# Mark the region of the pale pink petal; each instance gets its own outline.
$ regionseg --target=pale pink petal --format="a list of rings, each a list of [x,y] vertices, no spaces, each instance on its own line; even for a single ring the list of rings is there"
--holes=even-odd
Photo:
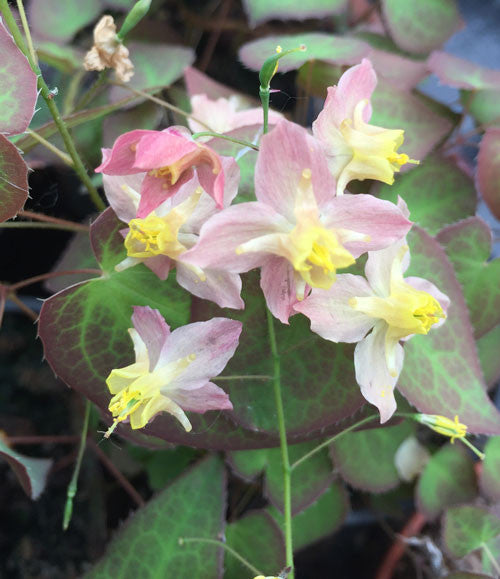
[[[298,303],[294,271],[293,266],[284,258],[278,256],[274,256],[269,258],[262,264],[260,285],[265,297],[267,305],[272,314],[284,324],[288,324],[289,317],[294,314],[293,306]]]
[[[403,214],[401,209],[391,202],[375,198],[371,195],[360,194],[354,195],[346,194],[339,197],[333,198],[328,205],[322,209],[323,216],[322,221],[326,227],[349,230],[369,236],[369,240],[357,241],[348,241],[344,244],[347,250],[351,252],[355,258],[367,251],[374,251],[383,249],[404,237],[411,227],[412,223]]]
[[[364,398],[379,409],[381,424],[390,419],[397,407],[393,392],[403,365],[404,352],[402,346],[398,343],[394,344],[395,348],[394,356],[396,375],[391,375],[387,366],[386,357],[386,323],[381,321],[374,328],[370,334],[357,344],[354,355],[354,361],[357,381],[360,386]]]
[[[373,252],[369,252],[367,262],[365,266],[365,274],[368,281],[375,294],[381,297],[387,297],[390,295],[391,273],[394,260],[402,256],[401,275],[405,272],[409,265],[410,261],[410,256],[409,251],[404,251],[404,247],[408,245],[405,238],[391,245],[385,249]]]
[[[154,310],[148,306],[134,306],[134,312],[132,316],[132,322],[137,332],[144,343],[148,353],[150,365],[150,371],[152,371],[158,362],[162,349],[166,342],[170,334],[170,328],[163,317],[158,310]]]
[[[310,295],[294,306],[294,309],[309,318],[311,322],[311,330],[325,339],[335,342],[357,342],[363,338],[376,322],[376,320],[350,307],[349,300],[356,297],[368,297],[374,295],[368,283],[363,277],[350,274],[342,274],[337,276],[335,283],[327,290],[313,288]]]
[[[178,404],[184,410],[199,413],[203,413],[209,410],[232,410],[233,406],[227,393],[215,384],[209,382],[199,388],[186,390],[179,388],[173,391],[171,390],[168,391],[168,397]]]
[[[111,151],[107,150],[103,151],[103,163],[94,170],[98,173],[104,173],[108,175],[122,175],[138,173],[143,171],[137,169],[134,165],[136,153],[136,147],[139,141],[144,137],[152,133],[156,135],[157,131],[145,130],[135,130],[123,134],[117,138]]]
[[[174,131],[165,130],[167,131],[150,131],[141,138],[137,144],[135,155],[135,168],[143,171],[172,165],[188,155],[198,152],[199,146],[193,141]]]
[[[129,328],[128,332],[132,340],[136,359],[136,364],[141,364],[143,367],[143,372],[149,371],[149,357],[146,346],[144,342],[139,334],[135,328]]]
[[[137,213],[138,217],[143,218],[147,217],[151,212],[155,210],[166,200],[173,196],[187,183],[195,176],[192,168],[184,171],[176,183],[172,186],[167,186],[165,179],[152,176],[146,174],[143,181],[141,191],[141,197]]]
[[[422,291],[427,292],[437,300],[446,315],[450,302],[450,298],[439,290],[433,283],[425,279],[417,277],[407,277],[404,281],[416,289]],[[445,317],[431,327],[435,329],[440,327],[446,321]]]
[[[182,261],[177,261],[176,267],[177,275],[177,281],[181,286],[192,294],[204,299],[210,300],[223,308],[227,307],[237,309],[244,309],[244,303],[240,296],[242,285],[240,275],[218,270],[212,270],[208,269],[204,270],[205,278],[202,282],[198,275],[189,267],[182,263]]]
[[[182,255],[182,261],[204,268],[218,269],[240,273],[260,266],[266,258],[266,254],[259,252],[236,253],[236,248],[245,243],[255,238],[275,233],[287,232],[291,230],[293,226],[271,208],[263,203],[251,202],[232,206],[218,213],[209,219],[201,228],[199,241],[197,245]]]
[[[168,277],[170,271],[174,265],[172,261],[168,256],[162,255],[157,255],[157,256],[146,258],[142,260],[145,266],[149,268],[160,280],[166,280]]]
[[[172,332],[164,345],[160,356],[159,365],[163,365],[183,359],[194,354],[195,358],[169,385],[169,389],[198,387],[199,382],[208,381],[222,372],[229,360],[233,355],[238,345],[239,336],[242,328],[241,322],[225,318],[214,318],[208,321],[194,323],[178,328]]]
[[[311,180],[317,204],[321,206],[334,196],[336,184],[329,170],[327,160],[321,145],[303,127],[282,119],[273,130],[262,138],[255,170],[255,178],[256,196],[259,201],[270,206],[283,215],[292,223],[295,219],[294,212],[296,199],[303,171],[307,169],[311,171]]]
[[[139,193],[144,176],[144,174],[140,174],[117,176],[103,175],[103,185],[107,200],[120,220],[126,223],[135,218],[140,199]]]
[[[194,132],[199,132],[208,131],[208,126],[211,131],[222,133],[230,131],[236,127],[233,122],[236,111],[235,100],[221,97],[215,100],[208,98],[206,94],[196,94],[190,98],[191,108],[191,112],[194,118],[189,118],[188,122],[190,129]],[[196,119],[201,120],[204,124],[199,123]]]
[[[197,175],[200,183],[203,188],[215,201],[218,208],[222,209],[224,205],[224,199],[225,177],[222,167],[217,168],[204,164],[197,167]]]

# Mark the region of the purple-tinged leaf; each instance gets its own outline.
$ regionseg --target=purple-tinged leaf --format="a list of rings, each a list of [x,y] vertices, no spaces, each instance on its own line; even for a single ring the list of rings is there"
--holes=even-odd
[[[0,60],[0,133],[12,135],[24,132],[28,126],[34,113],[37,96],[37,79],[26,58],[19,49],[0,19],[0,52],[2,56]]]
[[[454,505],[471,501],[477,496],[477,484],[473,461],[463,445],[457,444],[448,444],[439,449],[430,459],[420,477],[416,489],[416,499],[420,511],[429,519],[434,519],[446,508]]]
[[[359,63],[362,58],[368,55],[370,48],[368,44],[357,39],[329,34],[312,32],[295,35],[276,35],[258,39],[245,44],[239,51],[239,58],[244,65],[252,70],[259,71],[266,59],[276,53],[276,47],[280,45],[284,52],[289,49],[297,48],[302,45],[306,45],[306,50],[292,53],[280,59],[278,72],[286,72],[300,68],[304,63],[310,60],[320,60],[339,65],[350,65]]]
[[[500,519],[496,516],[485,509],[480,507],[467,505],[448,508],[444,518],[443,533],[443,537],[445,545],[450,554],[455,557],[460,558],[477,549],[500,534]]]
[[[490,388],[497,384],[500,380],[500,358],[499,354],[500,350],[500,325],[497,325],[491,330],[480,337],[476,342],[478,353],[486,384]]]
[[[494,215],[500,219],[500,128],[490,128],[485,133],[481,142],[477,162],[477,184],[484,200]]]
[[[470,319],[474,327],[476,339],[480,337],[500,323],[500,258],[489,261],[491,254],[492,234],[488,225],[478,217],[471,217],[443,229],[435,239],[444,247],[448,257],[452,263],[458,280],[461,284],[470,315]]]
[[[461,90],[461,101],[465,110],[473,117],[477,124],[485,126],[498,126],[500,123],[500,90],[487,90],[469,91]]]
[[[411,59],[398,54],[382,50],[373,49],[369,57],[379,78],[392,85],[402,90],[411,90],[422,80],[428,75],[427,67],[425,61]]]
[[[179,544],[179,539],[196,537],[204,539],[217,540],[224,534],[226,501],[225,476],[222,461],[216,456],[211,456],[197,464],[133,514],[114,537],[103,557],[85,577],[89,579],[126,579],[142,577],[168,578],[174,575],[176,579],[219,579],[222,574],[222,548],[201,541]]]
[[[27,457],[18,453],[13,450],[0,438],[0,457],[8,462],[16,475],[21,485],[28,496],[34,500],[38,499],[45,487],[48,473],[52,465],[52,460]]]
[[[93,22],[99,15],[102,9],[100,0],[86,0],[83,2],[79,0],[43,0],[43,2],[38,1],[30,2],[28,9],[28,19],[34,35],[45,40],[52,40],[62,43],[68,41],[82,28]]]
[[[500,437],[496,436],[489,439],[484,449],[485,457],[482,470],[480,477],[480,487],[483,494],[491,501],[495,503],[500,502],[500,480],[499,476],[500,468]]]
[[[159,106],[149,100],[134,107],[126,110],[122,110],[106,117],[103,122],[103,146],[111,148],[118,137],[123,134],[139,127],[144,130],[153,130],[157,128],[161,120],[163,112]]]
[[[0,134],[0,223],[15,216],[23,208],[28,196],[28,182],[27,178],[28,168],[15,145],[14,145],[4,136]]]
[[[456,88],[476,90],[485,89],[500,89],[500,70],[494,70],[483,67],[465,59],[460,58],[443,51],[435,51],[430,56],[427,63],[429,71],[436,75],[442,83]]]
[[[459,30],[464,25],[454,0],[403,0],[382,0],[383,17],[396,44],[403,49],[413,53],[428,53],[442,45],[451,35]]]
[[[216,81],[197,69],[190,66],[185,69],[184,74],[184,79],[187,91],[189,97],[200,94],[204,94],[210,99],[215,100],[219,98],[227,98],[236,95],[250,106],[251,99],[246,95],[242,95],[237,90]]]
[[[272,19],[285,20],[304,20],[310,18],[321,18],[341,13],[347,9],[347,0],[309,0],[305,2],[302,0],[243,0],[244,7],[252,27]]]
[[[470,432],[476,434],[500,434],[500,415],[487,395],[477,354],[471,325],[462,291],[451,264],[440,244],[421,229],[414,227],[408,237],[411,254],[411,263],[407,275],[423,277],[433,283],[451,299],[446,321],[441,327],[432,330],[426,335],[416,335],[405,344],[405,358],[403,370],[398,385],[399,390],[418,410],[425,413],[442,415],[452,418],[459,414],[460,421],[468,426]]]

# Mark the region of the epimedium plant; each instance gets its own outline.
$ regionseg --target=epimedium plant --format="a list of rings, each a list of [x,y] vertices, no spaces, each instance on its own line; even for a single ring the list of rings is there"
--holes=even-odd
[[[144,0],[132,6],[118,31],[112,17],[104,14],[93,30],[94,43],[83,60],[86,70],[101,71],[88,90],[81,89],[82,72],[74,76],[63,116],[37,62],[43,59],[62,70],[76,70],[74,46],[67,44],[62,52],[36,39],[49,34],[33,2],[26,16],[22,0],[17,1],[22,33],[7,1],[1,0],[0,44],[6,57],[0,68],[2,112],[0,116],[0,213],[4,227],[30,225],[28,221],[8,221],[17,215],[89,235],[92,255],[67,250],[68,270],[35,277],[85,276],[44,301],[37,324],[45,356],[56,376],[87,399],[77,463],[69,488],[62,527],[69,528],[92,407],[106,426],[101,438],[119,437],[158,453],[169,443],[204,450],[204,455],[137,511],[111,542],[87,577],[265,577],[295,577],[295,552],[338,529],[347,514],[348,498],[344,485],[378,494],[414,479],[419,528],[443,515],[434,547],[448,560],[432,558],[433,573],[458,577],[460,571],[480,571],[494,577],[500,573],[500,520],[497,514],[500,417],[486,390],[498,381],[498,260],[490,261],[491,231],[475,214],[475,185],[457,152],[462,140],[458,115],[414,89],[429,71],[463,92],[464,110],[476,119],[480,143],[476,181],[486,203],[498,217],[497,116],[481,104],[481,94],[500,90],[498,74],[436,50],[461,23],[453,2],[380,3],[391,39],[359,28],[342,37],[320,32],[264,37],[242,46],[239,59],[259,74],[261,106],[191,68],[195,53],[183,46],[135,44],[128,37],[152,7]],[[23,211],[28,192],[28,167],[19,151],[28,153],[38,143],[75,170],[99,212],[89,227]],[[327,97],[310,130],[268,107],[277,73],[294,70],[300,92]],[[105,203],[78,150],[78,127],[106,116],[117,125],[93,170],[102,179]],[[226,522],[227,472],[248,482],[262,476],[267,506]],[[50,463],[45,459],[31,459],[14,451],[6,433],[0,450],[32,498],[40,496]],[[152,95],[183,75],[192,112]],[[250,22],[258,23],[281,15],[280,2],[244,2]],[[309,2],[307,10],[288,2],[299,19],[343,12],[344,2]],[[102,14],[101,4],[88,2],[70,31],[60,25],[60,43]],[[33,129],[37,88],[53,120]],[[159,130],[155,106],[169,109],[183,120]],[[33,280],[2,286],[1,299],[17,300],[16,291]],[[451,440],[443,446],[421,440],[431,430]],[[172,64],[151,68],[151,55],[172,56]],[[423,13],[428,26],[422,32],[414,23]],[[489,435],[488,443],[472,441],[469,435]],[[107,101],[91,108],[106,89]],[[52,138],[58,132],[66,151]]]

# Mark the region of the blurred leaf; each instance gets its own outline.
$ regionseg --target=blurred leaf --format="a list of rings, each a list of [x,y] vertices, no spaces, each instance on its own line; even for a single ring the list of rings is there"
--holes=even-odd
[[[496,537],[485,544],[489,552],[488,554],[484,548],[483,551],[482,556],[482,560],[483,570],[488,574],[487,579],[494,578],[498,577],[498,566],[500,563],[500,537]],[[497,565],[493,566],[489,553],[491,556],[497,563]]]
[[[479,189],[485,202],[496,217],[500,220],[500,128],[490,128],[485,133],[481,141],[477,161],[477,180]]]
[[[442,83],[453,87],[465,89],[500,89],[500,71],[485,68],[472,62],[442,51],[435,51],[430,56],[427,63],[430,71],[437,76]]]
[[[11,467],[27,495],[34,500],[38,499],[45,488],[47,476],[53,461],[49,459],[30,458],[13,451],[0,437],[0,457],[7,461]]]
[[[163,114],[163,109],[151,101],[147,101],[137,106],[126,110],[119,111],[105,118],[103,122],[103,146],[111,148],[116,138],[124,133],[138,128],[139,127],[144,130],[153,130],[157,128]]]
[[[394,456],[399,446],[413,431],[415,427],[410,421],[406,420],[395,426],[387,426],[347,433],[331,445],[331,450],[334,462],[344,480],[356,488],[372,492],[381,492],[389,490],[399,484],[400,480],[394,462]]]
[[[197,537],[218,540],[223,531],[225,504],[225,481],[223,465],[218,457],[213,456],[199,463],[188,472],[134,513],[112,540],[104,556],[85,577],[89,579],[135,579],[139,577],[169,577],[175,569],[175,579],[191,579],[195,578],[218,579],[222,571],[221,566],[220,548],[203,542],[186,542],[183,546],[179,545],[179,538]]]
[[[226,526],[226,543],[258,569],[270,573],[277,573],[285,566],[285,548],[283,534],[274,519],[264,511],[252,511],[242,518]],[[249,570],[229,553],[225,552],[224,567],[225,565],[224,579],[238,579],[249,576]]]
[[[483,508],[467,505],[465,506],[452,507],[448,509],[445,515],[443,529],[443,538],[448,551],[455,557],[461,558],[478,548],[500,534],[500,519]]]
[[[2,58],[0,64],[0,133],[11,135],[24,132],[28,126],[34,113],[37,96],[37,79],[26,58],[18,48],[0,19],[0,51]]]
[[[411,254],[411,263],[407,275],[421,276],[433,283],[452,300],[447,313],[446,322],[440,327],[432,330],[426,335],[415,336],[405,344],[405,360],[398,387],[407,400],[422,412],[453,417],[458,414],[461,421],[468,426],[469,432],[477,434],[500,434],[500,415],[488,397],[475,347],[472,329],[461,288],[455,276],[453,268],[444,251],[438,242],[418,227],[414,227],[408,237]]]
[[[68,41],[81,29],[93,22],[99,15],[101,11],[101,4],[99,0],[86,0],[83,2],[79,0],[65,0],[62,2],[59,0],[45,0],[42,2],[38,1],[30,2],[28,9],[28,18],[33,34],[38,37],[44,39],[53,39],[61,43]]]
[[[246,95],[239,93],[237,89],[227,86],[212,79],[212,78],[195,68],[190,66],[185,69],[184,74],[184,80],[189,98],[195,95],[204,94],[210,99],[215,100],[219,98],[229,98],[232,96],[237,95],[241,103],[245,103],[251,107],[252,99]]]
[[[276,508],[283,512],[283,474],[281,456],[281,450],[277,448],[269,449],[242,451],[230,453],[229,457],[231,465],[239,476],[247,480],[253,480],[263,472],[265,473],[265,495]],[[326,491],[333,478],[333,468],[326,449],[317,453],[293,471],[292,500],[292,510],[294,515],[305,509]],[[314,441],[289,446],[289,456],[291,464],[317,446],[318,442]]]
[[[411,220],[428,231],[432,235],[438,233],[444,226],[474,214],[476,209],[477,197],[474,185],[470,177],[463,172],[453,161],[436,155],[431,155],[422,164],[407,173],[396,176],[395,182],[392,186],[383,184],[377,189],[377,197],[397,203],[398,196],[402,197],[409,207]],[[406,150],[403,144],[402,149]]]
[[[28,179],[27,181],[28,168],[26,164],[15,146],[4,136],[0,134],[0,222],[16,216],[18,212],[22,209],[28,197]]]
[[[479,574],[466,572],[455,572],[447,576],[443,579],[490,579],[492,578],[488,575]]]
[[[500,436],[496,436],[490,438],[486,444],[484,451],[486,456],[483,462],[483,467],[480,479],[480,486],[482,491],[489,500],[496,503],[500,501],[500,480],[499,476],[500,468]]]
[[[461,101],[465,109],[475,120],[480,125],[500,125],[500,90],[487,90],[469,91],[461,90]]]
[[[70,74],[82,68],[84,56],[84,52],[72,46],[65,46],[55,42],[47,41],[45,42],[38,42],[36,46],[36,50],[39,60],[44,63],[55,68],[63,73]]]
[[[239,52],[239,58],[244,65],[254,71],[259,71],[266,59],[275,54],[278,44],[284,51],[306,45],[306,51],[295,52],[285,56],[279,61],[278,72],[286,72],[300,68],[306,62],[312,60],[321,60],[335,64],[356,64],[369,53],[370,47],[362,41],[356,39],[329,34],[312,32],[295,35],[276,35],[258,39],[243,45]]]
[[[500,288],[498,282],[500,278],[500,257],[490,261],[492,236],[489,226],[478,217],[471,217],[460,222],[444,228],[438,235],[436,239],[444,248],[454,267],[456,275],[462,287],[472,323],[474,327],[476,339],[480,337],[493,328],[500,322]]]
[[[298,551],[334,533],[341,525],[344,521],[348,511],[349,503],[347,494],[342,484],[338,482],[333,482],[326,492],[315,502],[303,511],[295,515],[292,522],[294,551]],[[267,510],[271,515],[279,524],[283,529],[284,523],[284,516],[274,506],[270,505]]]
[[[500,351],[500,325],[498,325],[480,337],[476,342],[478,353],[486,384],[489,388],[495,385],[500,379],[500,357],[498,354]]]
[[[244,7],[249,19],[251,27],[254,27],[263,22],[274,19],[285,20],[304,20],[310,18],[321,18],[335,14],[341,13],[347,9],[347,0],[308,0],[306,3],[301,0],[243,0]]]
[[[199,456],[199,451],[185,446],[181,446],[171,450],[157,451],[152,452],[145,465],[145,469],[148,477],[150,487],[155,491],[163,489],[185,470],[191,464],[195,458]]]
[[[471,501],[475,498],[477,491],[476,478],[473,461],[458,441],[455,445],[447,444],[438,450],[430,459],[420,477],[416,489],[416,498],[419,508],[428,519],[434,519],[446,508],[450,506]]]
[[[382,0],[383,17],[396,44],[405,50],[415,53],[427,53],[443,44],[451,35],[459,30],[463,25],[459,12],[454,0],[420,0],[416,2],[412,0]]]

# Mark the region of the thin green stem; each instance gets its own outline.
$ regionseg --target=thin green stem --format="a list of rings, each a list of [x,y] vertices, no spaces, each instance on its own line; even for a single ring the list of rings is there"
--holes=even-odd
[[[83,422],[77,459],[71,480],[67,490],[67,497],[64,512],[62,528],[65,532],[67,530],[71,520],[73,509],[73,500],[77,491],[77,484],[83,456],[86,445],[89,420],[91,408],[91,403],[88,399],[86,402],[84,418]]]
[[[463,445],[464,444],[471,450],[481,459],[479,460],[484,460],[485,458],[485,454],[480,451],[469,441],[464,437],[459,437],[458,439],[462,441]]]
[[[481,546],[488,558],[492,566],[495,570],[498,577],[500,577],[500,566],[494,556],[490,549],[487,545],[486,543],[482,543]]]
[[[35,50],[33,44],[25,12],[23,2],[22,0],[17,0],[17,5],[23,29],[25,34],[29,52],[34,62],[38,65],[38,58]]]
[[[269,108],[270,94],[270,90],[260,87],[259,93],[263,109],[263,132],[265,135],[268,131],[268,118]]]
[[[89,88],[82,96],[77,103],[74,110],[78,111],[84,108],[89,104],[99,91],[105,84],[107,80],[108,76],[108,70],[106,69],[101,71],[93,83]]]
[[[50,91],[43,77],[37,62],[27,48],[21,33],[16,23],[8,4],[8,0],[0,0],[0,10],[7,26],[11,33],[17,46],[25,55],[32,69],[37,76],[38,82],[38,87],[42,96],[45,101],[64,142],[67,151],[74,163],[74,169],[81,181],[85,185],[94,204],[99,211],[104,210],[106,206],[100,197],[98,192],[91,180],[76,149],[74,142],[61,115]]]
[[[273,364],[273,386],[277,413],[279,434],[281,451],[284,488],[284,517],[286,557],[286,565],[292,569],[288,579],[293,579],[294,575],[293,566],[293,549],[292,526],[291,497],[291,471],[286,433],[286,428],[285,419],[281,389],[281,362],[276,339],[273,316],[271,312],[266,308],[268,331]]]
[[[192,138],[195,139],[206,136],[212,136],[210,137],[220,138],[234,143],[239,144],[245,147],[251,148],[256,151],[258,151],[259,147],[250,142],[238,139],[222,134],[216,132],[208,131],[203,131],[205,132],[200,132],[192,134]]]
[[[66,164],[72,167],[74,166],[73,161],[70,156],[59,149],[54,145],[45,139],[37,133],[28,128],[26,131],[26,133],[33,137],[37,142],[41,144],[53,153],[58,157]]]
[[[218,546],[221,547],[233,556],[238,560],[252,572],[257,576],[264,574],[260,571],[236,551],[224,542],[222,541],[212,539],[204,538],[193,537],[187,538],[180,537],[178,541],[180,546],[182,546],[186,543],[195,542],[200,542]]]

